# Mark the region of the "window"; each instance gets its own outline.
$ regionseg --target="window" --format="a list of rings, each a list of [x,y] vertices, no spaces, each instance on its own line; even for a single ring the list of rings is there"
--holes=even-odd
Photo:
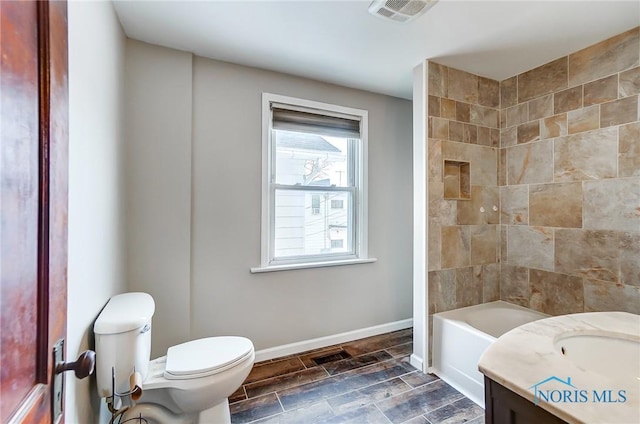
[[[367,111],[264,93],[263,98],[263,187],[262,210],[262,262],[260,267],[253,268],[252,272],[356,262],[373,262],[367,256],[367,198],[366,193]]]
[[[315,194],[311,196],[312,202],[312,215],[316,215],[320,214],[320,195]]]
[[[334,209],[341,209],[345,206],[342,205],[344,204],[343,200],[331,200],[331,208]]]

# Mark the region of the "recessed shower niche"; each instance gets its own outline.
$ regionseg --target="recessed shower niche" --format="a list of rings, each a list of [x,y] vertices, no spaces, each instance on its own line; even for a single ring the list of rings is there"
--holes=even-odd
[[[470,200],[470,163],[468,162],[444,160],[444,179],[444,198],[454,200]]]

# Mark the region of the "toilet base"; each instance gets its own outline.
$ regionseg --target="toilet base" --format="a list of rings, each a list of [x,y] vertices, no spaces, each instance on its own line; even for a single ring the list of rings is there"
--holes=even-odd
[[[178,415],[173,413],[164,407],[160,405],[149,403],[140,403],[127,411],[123,417],[123,421],[133,420],[129,422],[136,422],[136,418],[140,417],[145,419],[148,424],[209,424],[213,423],[218,424],[229,424],[231,423],[228,399],[226,399],[213,407],[201,412],[196,416],[195,414]]]
[[[230,424],[231,422],[229,405],[227,397],[221,402],[217,405],[204,411],[201,411],[198,417],[198,422],[203,424],[207,423],[211,423]]]
[[[171,423],[174,424],[197,424],[196,416],[194,414],[182,415],[175,414],[161,405],[153,404],[140,403],[129,409],[123,416],[121,421],[134,423],[159,424]]]

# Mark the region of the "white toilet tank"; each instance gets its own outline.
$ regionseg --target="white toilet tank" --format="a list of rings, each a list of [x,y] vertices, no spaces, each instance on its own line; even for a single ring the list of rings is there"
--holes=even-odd
[[[94,323],[97,388],[100,397],[109,397],[112,393],[112,368],[115,372],[115,385],[117,393],[123,393],[129,390],[129,376],[135,371],[140,373],[143,381],[147,374],[149,365],[151,345],[151,325],[155,307],[154,299],[148,293],[135,292],[116,295],[110,299]]]

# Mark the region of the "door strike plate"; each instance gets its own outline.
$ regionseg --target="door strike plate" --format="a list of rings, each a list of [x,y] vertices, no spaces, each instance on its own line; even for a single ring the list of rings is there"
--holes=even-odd
[[[52,422],[57,423],[62,415],[63,411],[64,376],[64,373],[55,373],[56,365],[64,361],[64,339],[60,339],[53,347],[53,373],[52,408]]]

